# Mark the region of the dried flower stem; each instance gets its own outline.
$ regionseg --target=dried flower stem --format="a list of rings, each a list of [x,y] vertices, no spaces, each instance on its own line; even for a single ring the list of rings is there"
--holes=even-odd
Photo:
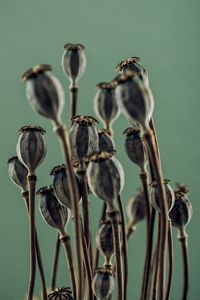
[[[47,300],[47,294],[46,283],[44,271],[41,255],[40,246],[39,247],[39,242],[37,234],[37,230],[35,228],[35,236],[36,250],[36,254],[38,263],[39,271],[41,279],[42,287],[43,299],[46,300]],[[29,215],[29,197],[28,192],[23,192],[22,195],[23,198],[25,203],[28,215]]]
[[[78,196],[78,191],[77,191],[75,179],[72,165],[71,158],[70,144],[69,142],[67,130],[64,126],[63,124],[58,123],[56,124],[55,125],[55,129],[54,129],[59,138],[64,157],[66,167],[66,171],[69,176],[67,176],[68,183],[70,196],[72,205],[72,211],[74,219],[75,242],[75,247],[77,263],[78,270],[77,272],[78,276],[77,293],[77,300],[82,300],[82,279],[83,273],[82,262],[81,241],[81,236],[80,229],[81,227],[79,215]]]
[[[76,86],[76,82],[74,81],[72,81],[72,85],[70,87],[71,104],[71,117],[74,117],[77,113],[77,101],[78,87]]]
[[[128,253],[127,244],[126,227],[125,216],[124,211],[122,199],[120,193],[117,198],[118,205],[120,214],[121,222],[122,238],[123,244],[122,242],[123,248],[122,246],[123,261],[124,285],[124,299],[126,300],[127,296],[128,277]]]
[[[56,237],[56,242],[53,258],[52,263],[51,280],[51,290],[54,291],[56,286],[56,279],[57,275],[58,263],[60,251],[60,247],[61,243],[60,238],[60,234],[58,233]]]
[[[179,233],[178,238],[181,244],[182,255],[183,263],[183,270],[184,278],[182,296],[182,300],[186,300],[188,295],[189,283],[189,265],[188,248],[188,236],[185,230],[185,228],[183,228],[179,230]]]
[[[68,266],[72,287],[74,299],[76,299],[76,280],[74,267],[73,260],[72,252],[71,248],[70,237],[68,234],[66,234],[62,236],[61,235],[60,239],[63,243],[65,250]]]
[[[172,227],[171,221],[169,219],[168,232],[168,276],[166,292],[165,300],[167,300],[169,299],[172,282],[173,271],[174,267],[174,261],[173,244]]]
[[[153,287],[152,296],[152,300],[156,300],[157,296],[157,286],[159,267],[159,241],[161,237],[160,234],[161,236],[161,226],[160,222],[161,224],[160,213],[158,216],[158,225],[157,242],[155,252],[156,252],[155,267],[154,272]]]

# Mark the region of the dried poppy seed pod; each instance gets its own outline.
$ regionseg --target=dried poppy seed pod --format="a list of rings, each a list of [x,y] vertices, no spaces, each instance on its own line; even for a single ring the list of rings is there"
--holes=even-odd
[[[192,217],[192,213],[193,213],[191,202],[189,200],[187,196],[187,194],[189,190],[186,186],[182,185],[175,190],[175,201],[174,205],[169,214],[169,216],[171,220],[173,226],[176,227],[181,230],[182,228],[186,227],[188,223],[189,223]]]
[[[116,97],[118,104],[122,111],[128,119],[132,122],[138,122],[145,130],[152,116],[154,108],[154,101],[152,93],[148,85],[142,81],[136,73],[132,72],[126,72],[123,74],[118,76],[113,80],[117,83],[116,90]]]
[[[98,197],[103,200],[107,202],[108,210],[112,211],[113,207],[113,203],[115,199],[121,192],[124,186],[124,172],[121,164],[116,158],[112,157],[114,153],[108,152],[99,152],[91,156],[87,171],[88,181],[89,187],[93,194],[94,194]]]
[[[171,181],[167,179],[164,179],[164,185],[166,190],[168,206],[168,211],[169,213],[174,204],[175,199],[174,192],[169,183]],[[150,186],[151,186],[151,201],[152,205],[155,209],[159,211],[160,210],[159,199],[159,193],[157,185],[157,182],[152,182]]]
[[[125,149],[128,156],[131,161],[137,165],[143,170],[144,170],[147,162],[145,150],[143,142],[141,136],[140,131],[133,128],[128,128],[124,131],[125,137]]]
[[[62,287],[64,288],[57,289],[49,294],[48,296],[48,300],[74,300],[74,298],[73,298],[71,289],[67,287]]]
[[[19,137],[16,149],[17,155],[20,161],[25,165],[29,172],[30,173],[34,173],[34,172],[38,166],[42,163],[46,154],[46,147],[43,135],[44,135],[45,131],[44,129],[38,126],[33,126],[29,125],[31,126],[25,126],[19,129],[20,137]]]
[[[99,143],[99,149],[100,151],[104,151],[109,152],[109,151],[114,152],[116,151],[115,148],[114,142],[112,138],[111,138],[108,133],[107,135],[107,130],[103,129],[98,131]]]
[[[22,79],[26,82],[26,94],[29,101],[33,109],[39,114],[45,117],[50,119],[56,123],[60,122],[61,116],[63,110],[64,104],[64,92],[60,82],[55,76],[50,73],[51,69],[52,70],[50,65],[36,65],[27,71],[22,75]]]
[[[69,220],[70,216],[69,210],[65,207],[59,203],[54,193],[53,188],[52,186],[47,186],[38,190],[36,194],[40,196],[40,211],[43,218],[49,225],[59,230],[62,235],[65,235],[65,227]]]
[[[70,209],[72,208],[70,196],[68,183],[65,165],[63,164],[64,165],[59,165],[53,168],[50,174],[54,176],[53,179],[53,187],[55,195],[60,203]],[[78,187],[77,190],[79,193],[79,201],[80,199],[79,184],[79,180],[77,175],[74,173],[75,179],[76,177],[77,187]]]
[[[94,101],[94,108],[95,112],[99,119],[101,119],[105,125],[106,130],[111,130],[110,128],[112,123],[116,120],[119,115],[120,112],[116,99],[115,89],[116,85],[114,82],[103,82],[97,85],[98,89],[99,88],[95,96]]]
[[[146,202],[144,193],[141,189],[137,194],[129,199],[127,207],[127,214],[129,219],[129,223],[133,225],[132,226],[136,225],[137,223],[145,219],[146,217]]]
[[[102,300],[107,300],[112,293],[114,289],[115,283],[114,273],[112,270],[112,269],[101,268],[97,268],[95,271],[95,273],[92,284],[93,292],[97,299]]]
[[[110,221],[109,220],[105,220],[101,225],[98,231],[96,238],[96,243],[97,247],[105,257],[105,261],[106,265],[110,265],[111,263],[111,259],[114,254],[114,249],[113,236],[112,225]]]
[[[7,160],[8,166],[8,173],[10,177],[14,184],[20,187],[21,191],[23,192],[28,191],[28,187],[27,182],[28,171],[26,167],[20,162],[17,156],[14,156]]]
[[[98,151],[98,133],[96,128],[95,125],[98,121],[94,118],[90,116],[76,116],[72,118],[72,126],[69,133],[69,137],[71,145],[72,152],[73,158],[74,158],[81,163],[83,162],[88,155],[90,155],[95,152]]]
[[[62,67],[65,74],[69,77],[72,82],[76,82],[83,74],[86,68],[86,64],[85,47],[81,44],[67,44],[64,46],[65,50],[62,57]]]
[[[131,57],[127,59],[122,61],[116,66],[116,70],[117,70],[121,73],[127,72],[128,71],[132,71],[138,74],[141,80],[145,82],[148,86],[149,84],[148,73],[144,66],[140,64],[140,58],[135,56],[136,57]]]

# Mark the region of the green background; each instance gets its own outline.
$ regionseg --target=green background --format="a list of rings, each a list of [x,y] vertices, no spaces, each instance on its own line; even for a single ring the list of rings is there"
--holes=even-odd
[[[27,288],[28,270],[29,263],[28,248],[27,216],[19,191],[10,181],[7,172],[6,159],[15,153],[15,146],[18,138],[17,129],[23,125],[39,124],[47,130],[46,139],[48,146],[47,156],[43,164],[38,170],[38,188],[52,182],[49,173],[53,166],[63,162],[56,138],[53,134],[50,122],[33,113],[25,97],[24,86],[19,77],[27,68],[39,63],[52,63],[54,72],[60,79],[66,91],[66,104],[63,118],[69,126],[69,108],[68,81],[64,76],[61,69],[61,57],[64,44],[70,42],[82,42],[86,47],[88,65],[86,73],[80,81],[80,90],[78,106],[78,114],[93,114],[93,99],[98,82],[112,79],[115,74],[114,67],[122,59],[135,55],[140,56],[150,75],[150,82],[155,98],[155,117],[162,157],[162,161],[165,177],[170,178],[172,182],[181,181],[191,186],[190,196],[194,210],[192,222],[188,227],[190,249],[191,277],[190,300],[197,300],[200,294],[199,273],[200,266],[199,213],[200,209],[199,200],[199,155],[200,151],[199,134],[199,106],[200,28],[199,16],[200,4],[199,0],[170,0],[166,1],[154,0],[100,0],[33,0],[0,0],[0,95],[1,99],[0,122],[1,145],[0,150],[0,188],[1,192],[0,219],[1,242],[0,251],[0,300],[22,300]],[[145,238],[145,225],[141,222],[129,244],[129,280],[128,299],[139,299],[140,283],[144,256]],[[137,176],[138,170],[128,160],[124,152],[122,132],[129,124],[121,115],[114,126],[116,143],[118,150],[118,158],[123,162],[126,175],[126,183],[123,193],[124,203],[135,192],[140,184]],[[37,211],[38,228],[48,281],[51,265],[51,260],[56,232],[45,224]],[[175,232],[174,231],[175,257],[175,266],[171,299],[180,299],[182,280],[181,258]],[[97,227],[101,204],[100,200],[91,198],[91,211],[94,233]],[[65,261],[63,256],[60,265],[58,286],[63,286],[66,281]],[[37,278],[36,293],[41,287]]]

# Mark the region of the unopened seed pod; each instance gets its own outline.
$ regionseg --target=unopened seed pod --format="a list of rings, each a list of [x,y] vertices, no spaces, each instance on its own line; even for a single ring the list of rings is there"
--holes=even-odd
[[[13,156],[7,161],[8,165],[8,173],[10,177],[14,184],[18,186],[21,190],[23,192],[28,191],[27,180],[28,171],[26,167],[20,162],[17,156]]]
[[[142,140],[140,131],[133,128],[128,128],[124,131],[125,137],[125,149],[128,156],[131,161],[137,165],[142,169],[144,169],[147,162],[147,158],[144,144]]]
[[[146,202],[144,193],[141,189],[137,194],[129,199],[127,207],[127,213],[129,220],[130,224],[133,224],[133,226],[146,218]]]
[[[157,182],[153,182],[151,185],[151,201],[152,205],[155,209],[159,211],[160,209],[160,201],[159,192],[157,184]],[[164,179],[164,184],[166,192],[167,198],[168,207],[168,211],[169,213],[174,204],[175,199],[174,192],[169,183],[171,181],[167,179]]]
[[[114,158],[112,153],[108,152],[100,152],[91,156],[87,171],[88,181],[89,187],[93,194],[94,194],[101,199],[105,201],[110,208],[113,207],[113,203],[115,199],[121,192],[124,186],[124,172],[122,166],[118,160]]]
[[[176,189],[175,192],[175,201],[174,205],[169,214],[170,220],[171,218],[172,225],[178,228],[179,229],[181,229],[187,226],[187,225],[190,221],[192,217],[192,214],[193,212],[191,203],[188,198],[187,193],[188,195],[188,190],[186,186],[182,185]]]
[[[71,289],[67,287],[62,287],[64,288],[57,289],[49,294],[48,297],[49,300],[74,300],[74,298],[73,298]]]
[[[138,74],[141,80],[145,82],[147,84],[149,84],[148,73],[146,69],[140,62],[140,58],[135,56],[122,61],[116,66],[116,70],[117,70],[121,73],[127,72],[128,71],[132,71]]]
[[[22,79],[26,82],[26,94],[29,101],[32,107],[35,111],[41,115],[50,119],[55,122],[61,121],[60,120],[64,105],[64,92],[60,82],[55,76],[51,74],[51,65],[38,65],[33,67],[27,71],[22,75]]]
[[[102,300],[107,300],[112,293],[114,289],[115,284],[115,280],[114,273],[111,269],[101,268],[97,268],[99,269],[96,269],[92,284],[93,292],[97,299]]]
[[[94,118],[90,116],[76,116],[72,118],[72,126],[69,133],[69,137],[71,145],[72,152],[73,158],[82,163],[88,155],[90,155],[95,152],[98,151],[98,133],[96,128],[95,125],[98,121]]]
[[[119,115],[120,112],[116,99],[115,89],[116,85],[114,82],[103,82],[97,85],[98,89],[94,99],[94,108],[95,112],[99,119],[101,119],[104,124],[106,129],[110,130],[110,127],[112,123],[116,120]]]
[[[98,231],[96,238],[96,243],[97,247],[99,250],[104,256],[106,260],[106,264],[109,265],[111,259],[114,254],[114,249],[113,236],[112,225],[110,221],[109,220],[105,220],[101,225]]]
[[[62,67],[65,74],[69,77],[71,81],[76,82],[83,74],[86,68],[86,64],[85,47],[81,44],[66,44],[64,47],[64,52],[62,58]]]
[[[65,227],[67,223],[69,220],[70,214],[68,209],[59,203],[54,193],[53,188],[52,186],[47,186],[38,190],[37,195],[41,196],[40,197],[40,211],[43,218],[49,225],[55,228],[60,231],[61,234],[65,234]]]
[[[53,168],[50,174],[51,175],[53,175],[53,187],[55,195],[60,203],[70,209],[72,208],[70,195],[69,191],[69,187],[67,178],[68,174],[66,172],[66,168],[64,164],[63,165],[59,165]],[[80,186],[78,177],[74,172],[74,177],[76,178],[77,188],[79,197],[78,198],[80,201],[80,192],[79,190]]]
[[[154,108],[154,101],[152,93],[148,85],[139,78],[138,74],[128,71],[123,74],[118,76],[113,80],[117,83],[116,89],[116,98],[119,106],[126,117],[132,122],[138,122],[145,130],[152,116]]]
[[[109,135],[108,133],[107,135],[107,130],[106,130],[103,129],[98,131],[99,143],[99,150],[102,151],[111,152],[109,151],[113,152],[117,151],[115,149],[115,145],[113,140]]]
[[[26,167],[28,169],[29,173],[34,172],[38,166],[42,163],[45,157],[46,153],[46,147],[44,139],[44,135],[45,131],[44,129],[38,126],[25,126],[19,129],[20,137],[19,137],[16,149],[17,155],[21,163],[23,163]]]

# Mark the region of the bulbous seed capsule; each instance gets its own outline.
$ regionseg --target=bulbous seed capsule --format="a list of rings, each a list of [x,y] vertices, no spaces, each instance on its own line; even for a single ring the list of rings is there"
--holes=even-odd
[[[98,152],[91,156],[87,171],[88,181],[89,187],[93,194],[94,194],[101,199],[105,201],[110,208],[113,207],[113,203],[115,199],[121,192],[123,188],[124,184],[124,172],[121,164],[117,159],[113,157],[113,153],[107,152]]]
[[[116,152],[114,143],[113,139],[108,135],[110,134],[107,134],[107,130],[103,129],[98,131],[99,143],[99,149],[100,151],[104,151],[109,152],[109,151],[114,152]]]
[[[34,172],[38,166],[42,163],[46,154],[46,146],[45,144],[43,134],[44,136],[45,131],[44,129],[38,126],[34,126],[30,125],[31,126],[25,126],[19,129],[20,137],[19,137],[16,149],[17,155],[21,163],[25,165],[29,172]]]
[[[69,211],[67,208],[60,204],[54,194],[52,186],[47,186],[38,190],[37,195],[40,195],[40,211],[43,218],[49,225],[59,230],[62,235],[65,235],[65,227],[68,221],[70,216]]]
[[[49,300],[74,300],[74,298],[73,298],[71,289],[67,287],[62,287],[64,288],[57,289],[49,294],[48,297]]]
[[[76,82],[83,74],[86,68],[86,64],[85,47],[81,44],[71,44],[69,43],[64,46],[65,50],[62,57],[62,67],[64,72],[70,79],[72,81]]]
[[[174,192],[169,183],[171,181],[167,179],[164,179],[164,183],[166,191],[168,204],[168,211],[169,213],[174,204],[175,199],[174,194]],[[152,205],[155,209],[159,211],[160,210],[159,205],[159,194],[156,182],[152,182],[150,186],[151,186],[151,201]]]
[[[120,111],[116,100],[115,90],[116,84],[113,82],[103,82],[97,85],[98,89],[99,88],[95,96],[94,101],[94,108],[95,112],[99,119],[101,119],[105,125],[105,129],[110,130],[110,127],[112,123],[116,120],[119,115]]]
[[[27,181],[28,171],[26,167],[20,162],[17,156],[14,156],[7,160],[8,166],[8,173],[10,177],[14,184],[20,187],[21,191],[23,192],[28,191],[28,186]]]
[[[144,192],[141,189],[137,194],[129,199],[127,207],[127,213],[129,220],[130,224],[133,224],[133,226],[139,222],[146,218],[146,204]]]
[[[112,269],[101,268],[97,268],[95,271],[95,273],[92,284],[94,295],[100,300],[104,300],[109,299],[109,297],[112,293],[114,289],[115,282],[114,273],[112,270]]]
[[[141,136],[140,131],[133,128],[128,128],[124,131],[125,137],[125,149],[128,156],[131,161],[137,165],[142,169],[145,169],[145,166],[147,162],[145,150],[143,142]]]
[[[181,229],[187,226],[187,225],[190,221],[192,217],[192,213],[193,213],[191,202],[189,200],[187,195],[189,191],[189,189],[184,185],[178,185],[177,189],[175,191],[175,201],[174,205],[169,214],[169,216],[171,220],[173,226],[179,228],[177,229]]]
[[[143,65],[140,64],[140,58],[135,56],[122,61],[116,66],[116,70],[117,70],[122,73],[126,72],[127,71],[132,71],[138,74],[141,80],[145,82],[148,86],[149,84],[148,73],[146,69]]]
[[[137,74],[133,72],[128,71],[123,74],[118,76],[113,80],[117,83],[116,90],[116,96],[117,102],[122,111],[128,119],[132,122],[138,122],[145,130],[152,116],[154,108],[154,101],[152,93],[148,85],[141,80]]]
[[[94,152],[98,151],[98,133],[96,128],[95,125],[98,121],[94,118],[90,116],[76,116],[72,118],[72,126],[69,133],[69,137],[71,145],[72,153],[73,157],[81,163],[84,161],[87,156],[92,154]]]
[[[59,165],[53,168],[51,172],[50,171],[50,175],[53,175],[53,187],[55,195],[60,203],[70,209],[72,208],[69,190],[65,165],[63,164],[64,165]],[[78,192],[80,188],[78,176],[74,173],[75,179],[76,177],[77,187]],[[80,191],[78,199],[80,200]]]
[[[109,220],[105,220],[101,225],[98,231],[96,238],[96,243],[97,247],[105,257],[106,261],[106,264],[109,265],[111,259],[114,254],[114,249],[113,236],[112,225],[110,221]]]
[[[64,105],[64,92],[62,87],[58,79],[49,72],[52,70],[50,65],[38,65],[33,67],[27,71],[22,75],[22,79],[26,82],[26,94],[29,101],[32,107],[35,111],[41,115],[50,119],[57,123],[60,121],[61,115]]]

